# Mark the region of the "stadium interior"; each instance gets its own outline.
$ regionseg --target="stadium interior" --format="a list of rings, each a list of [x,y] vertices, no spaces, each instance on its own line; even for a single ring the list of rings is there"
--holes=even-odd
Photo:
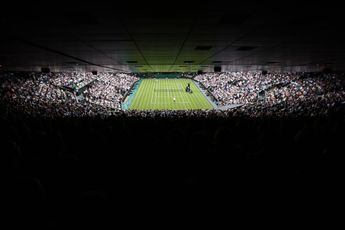
[[[16,211],[8,213],[18,219],[28,216],[28,224],[63,227],[68,223],[79,225],[118,224],[165,227],[188,221],[194,224],[208,220],[210,210],[224,215],[223,208],[234,210],[242,217],[249,215],[245,209],[260,213],[263,206],[269,206],[271,211],[292,208],[297,213],[301,204],[315,211],[322,206],[335,202],[344,170],[341,162],[345,125],[345,37],[342,5],[329,2],[278,1],[274,3],[258,1],[180,1],[155,3],[144,1],[109,2],[100,0],[79,2],[71,1],[13,1],[3,5],[0,17],[0,99],[1,161],[5,170],[3,183],[5,198]],[[165,223],[159,226],[157,219]]]

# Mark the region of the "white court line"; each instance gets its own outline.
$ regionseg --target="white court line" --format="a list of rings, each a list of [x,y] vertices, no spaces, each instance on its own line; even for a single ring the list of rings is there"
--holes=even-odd
[[[164,79],[164,87],[168,86],[167,85],[167,79]],[[164,109],[168,109],[168,106],[166,105],[164,107]],[[165,104],[166,104],[167,101],[168,100],[164,100]],[[168,96],[169,98],[170,94],[168,91]]]
[[[177,104],[190,104],[187,102],[174,102]],[[157,103],[157,105],[162,105],[167,103],[163,102],[161,103]]]
[[[188,100],[184,103],[187,104],[189,104],[189,100],[188,102],[189,98],[187,97],[183,97],[183,95],[181,95],[181,98],[184,98]],[[182,88],[183,87],[180,81],[179,83],[180,87]],[[184,108],[186,111],[187,107],[187,106],[185,106]]]

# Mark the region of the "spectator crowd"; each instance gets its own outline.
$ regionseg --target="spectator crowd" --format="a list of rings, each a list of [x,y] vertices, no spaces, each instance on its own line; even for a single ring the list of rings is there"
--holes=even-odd
[[[216,98],[217,102],[220,106],[235,104],[239,104],[244,105],[236,112],[246,113],[252,116],[258,116],[268,114],[283,115],[287,114],[310,115],[314,115],[325,114],[330,109],[345,102],[345,96],[344,83],[345,79],[343,74],[321,73],[274,73],[264,74],[257,72],[233,72],[229,73],[206,73],[196,76],[194,79],[203,84],[207,89]]]
[[[103,73],[96,76],[88,73],[80,73],[73,72],[71,73],[29,73],[24,76],[18,76],[13,73],[6,74],[1,77],[1,98],[2,104],[8,111],[19,111],[27,115],[40,116],[77,116],[85,116],[106,115],[112,110],[121,110],[121,100],[134,82],[139,79],[134,76],[121,73]]]
[[[122,73],[100,73],[96,74],[77,72],[69,73],[29,73],[25,74],[5,73],[0,76],[1,87],[0,91],[1,97],[0,101],[6,112],[19,112],[33,116],[45,116],[52,117],[70,116],[74,117],[105,115],[117,115],[147,117],[162,117],[175,116],[179,117],[190,116],[221,116],[244,115],[255,117],[270,115],[284,116],[289,115],[305,115],[310,116],[328,114],[331,109],[345,106],[344,74],[326,73],[273,73],[263,74],[259,72],[204,73],[193,76],[207,91],[220,107],[234,104],[242,106],[235,109],[215,110],[171,111],[123,111],[120,105],[126,94],[130,92],[132,85],[140,79],[134,74]]]

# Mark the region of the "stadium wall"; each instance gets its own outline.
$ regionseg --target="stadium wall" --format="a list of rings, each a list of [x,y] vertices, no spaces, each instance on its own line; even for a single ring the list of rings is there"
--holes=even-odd
[[[137,81],[132,85],[132,86],[126,93],[124,97],[121,105],[122,109],[127,110],[132,102],[133,99],[135,94],[139,87],[142,81],[141,79]]]
[[[218,104],[218,101],[214,95],[200,82],[196,80],[193,77],[193,81],[195,81],[197,86],[198,86],[200,90],[205,92],[208,94],[205,96],[210,97],[211,97],[213,102],[216,102],[214,103]]]

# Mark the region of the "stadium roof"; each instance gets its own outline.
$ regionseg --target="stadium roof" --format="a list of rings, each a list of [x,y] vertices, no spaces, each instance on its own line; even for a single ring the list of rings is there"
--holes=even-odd
[[[253,2],[245,1],[229,2],[225,5],[220,2],[212,1],[187,4],[179,1],[155,3],[129,1],[111,4],[101,1],[77,3],[58,1],[54,3],[49,1],[41,1],[34,3],[17,3],[12,1],[9,6],[2,6],[0,17],[1,34],[0,39],[0,70],[39,70],[43,67],[48,67],[53,71],[90,70],[130,72],[174,72],[213,71],[214,66],[221,66],[223,71],[242,70],[256,70],[261,69],[291,71],[319,70],[325,67],[330,67],[336,70],[344,70],[345,58],[345,39],[342,8],[337,5],[313,3],[309,5],[296,2],[278,2],[274,5],[264,4],[260,1]]]

